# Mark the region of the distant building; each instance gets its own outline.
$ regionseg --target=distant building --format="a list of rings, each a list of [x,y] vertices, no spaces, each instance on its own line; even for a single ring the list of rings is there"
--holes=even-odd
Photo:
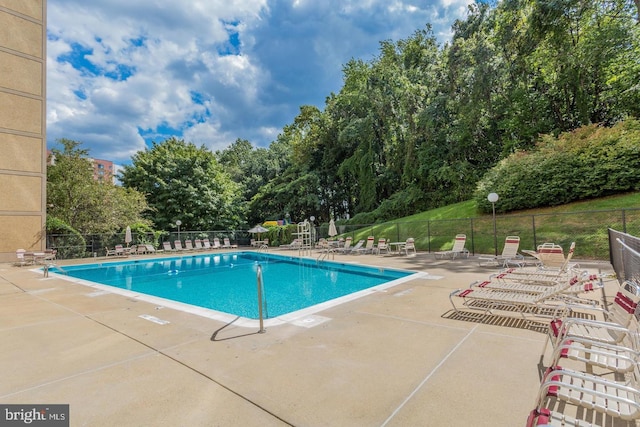
[[[103,182],[109,181],[114,182],[115,174],[114,166],[113,162],[107,160],[97,159],[89,159],[92,161],[93,169],[93,176],[94,180],[98,181]]]
[[[110,181],[115,184],[116,182],[116,177],[118,170],[118,166],[113,163],[112,161],[100,159],[89,158],[93,168],[93,177],[95,181],[103,182]],[[49,149],[47,152],[47,165],[55,164],[55,156]]]

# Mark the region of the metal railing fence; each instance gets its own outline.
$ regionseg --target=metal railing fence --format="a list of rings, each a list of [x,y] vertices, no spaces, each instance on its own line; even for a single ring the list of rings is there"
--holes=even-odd
[[[640,238],[632,235],[611,229],[609,229],[610,257],[612,265],[616,273],[617,277],[621,285],[625,281],[629,281],[640,282]]]
[[[441,220],[390,222],[378,224],[338,224],[337,229],[342,237],[350,236],[356,241],[372,235],[377,239],[383,237],[390,241],[403,241],[410,237],[415,239],[416,248],[420,251],[432,252],[451,248],[455,235],[462,233],[467,235],[466,248],[473,254],[484,254],[501,253],[506,235],[516,235],[521,237],[520,249],[535,249],[540,243],[553,242],[567,249],[572,242],[576,242],[575,257],[580,259],[609,260],[610,254],[608,229],[612,228],[630,234],[640,234],[640,208],[525,215],[509,214],[495,216],[495,236],[492,216]],[[110,235],[47,235],[47,248],[57,249],[59,258],[71,258],[104,256],[106,247],[112,248],[117,244],[124,244],[124,233]],[[248,246],[253,235],[244,230],[217,230],[213,231],[197,231],[165,232],[161,235],[133,233],[131,244],[152,244],[158,248],[166,241],[206,238],[211,239],[229,237],[232,242],[241,246]],[[261,237],[269,237],[272,247],[292,241],[296,224],[272,229]],[[315,238],[328,237],[328,223],[315,227]]]
[[[517,235],[521,238],[520,249],[535,249],[540,243],[551,242],[561,245],[567,250],[572,242],[576,242],[575,256],[582,259],[609,260],[608,228],[615,228],[631,234],[640,234],[640,208],[635,209],[620,209],[527,215],[509,214],[495,216],[495,237],[492,216],[442,220],[432,220],[416,222],[393,222],[381,224],[359,224],[337,225],[338,230],[343,236],[350,235],[356,241],[373,235],[376,239],[382,237],[396,241],[403,241],[410,237],[414,238],[418,250],[432,252],[450,249],[456,234],[466,234],[467,238],[466,248],[473,254],[486,254],[501,253],[506,236]],[[328,225],[320,227],[319,236],[326,236]]]

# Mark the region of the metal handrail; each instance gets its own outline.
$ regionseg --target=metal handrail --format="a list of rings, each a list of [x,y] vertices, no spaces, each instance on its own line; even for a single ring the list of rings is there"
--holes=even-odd
[[[262,290],[263,286],[262,273],[262,268],[259,263],[257,266],[257,292],[258,296],[259,318],[259,322],[260,326],[259,333],[264,333],[265,331],[263,323],[263,311]]]

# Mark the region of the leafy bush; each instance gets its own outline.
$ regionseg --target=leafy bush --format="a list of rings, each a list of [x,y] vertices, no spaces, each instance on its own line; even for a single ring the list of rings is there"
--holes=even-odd
[[[86,249],[86,241],[81,234],[63,221],[55,217],[48,215],[46,221],[46,228],[49,241],[47,245],[49,248],[57,250],[57,257],[62,259],[77,258],[84,256]]]
[[[154,246],[158,248],[160,239],[162,236],[167,234],[167,232],[154,230],[147,222],[137,222],[130,226],[133,234],[135,235],[135,239],[134,244],[150,244]]]
[[[610,128],[597,125],[589,125],[556,137],[543,136],[532,151],[520,151],[512,154],[486,173],[480,181],[474,194],[474,198],[481,212],[491,212],[491,206],[486,196],[493,191],[501,197],[496,204],[496,211],[505,212],[547,206],[556,206],[575,201],[617,194],[640,189],[640,176],[637,172],[640,168],[640,121],[629,119]]]

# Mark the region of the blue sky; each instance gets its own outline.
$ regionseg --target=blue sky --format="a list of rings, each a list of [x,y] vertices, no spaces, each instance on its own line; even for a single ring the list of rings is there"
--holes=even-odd
[[[351,57],[370,61],[377,55],[380,41],[403,39],[430,23],[441,44],[449,40],[451,26],[456,19],[465,19],[469,0],[188,0],[179,2],[163,0],[48,0],[47,139],[51,148],[60,137],[82,142],[91,156],[126,165],[134,153],[145,148],[152,141],[160,142],[172,135],[214,150],[224,149],[238,138],[247,139],[257,146],[268,147],[285,125],[292,123],[301,105],[314,105],[323,110],[325,98],[332,92],[338,92],[342,85],[342,67]]]

